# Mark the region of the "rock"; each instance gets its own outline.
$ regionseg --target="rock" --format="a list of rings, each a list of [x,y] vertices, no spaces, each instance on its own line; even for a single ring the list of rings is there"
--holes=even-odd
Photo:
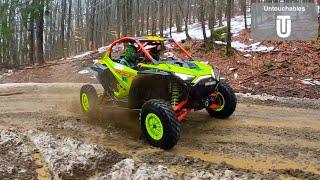
[[[229,170],[225,170],[224,175],[220,178],[223,179],[234,179],[234,173],[233,172]]]
[[[130,159],[126,159],[121,161],[113,166],[110,173],[97,178],[95,179],[100,180],[119,180],[117,179],[126,180],[150,180],[148,179],[155,180],[169,180],[174,179],[174,175],[167,169],[169,168],[159,165],[155,166],[144,163],[140,165],[135,165],[135,164],[134,160]]]
[[[184,179],[187,180],[201,180],[199,179],[204,180],[217,180],[219,179],[219,175],[218,174],[214,175],[212,173],[205,171],[197,171],[193,173],[192,172],[191,177],[188,177]]]
[[[168,168],[160,165],[156,166],[151,166],[144,163],[145,164],[140,165],[133,177],[134,180],[150,180],[148,179],[157,180],[167,180],[174,179],[173,173],[169,172]]]
[[[135,164],[134,160],[130,159],[126,159],[122,161],[121,161],[113,166],[111,172],[106,176],[101,179],[116,180],[120,179],[123,180],[128,180],[132,179],[134,168],[135,170]]]

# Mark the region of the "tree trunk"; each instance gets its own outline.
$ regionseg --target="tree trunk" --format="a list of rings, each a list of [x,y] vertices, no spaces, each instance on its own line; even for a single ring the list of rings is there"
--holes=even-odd
[[[215,40],[214,33],[214,29],[216,21],[215,10],[216,6],[215,4],[215,0],[211,0],[210,7],[211,11],[210,12],[209,22],[209,26],[211,34],[211,38],[212,44]]]
[[[152,22],[151,33],[152,35],[156,35],[157,31],[157,14],[155,13],[159,12],[157,10],[157,2],[155,1],[150,2],[152,3],[152,11],[151,16]]]
[[[44,37],[44,3],[43,1],[39,1],[39,13],[37,19],[37,54],[38,62],[40,65],[45,63],[44,57],[44,53],[43,49],[44,43],[43,39]]]
[[[35,63],[34,54],[35,45],[34,40],[34,12],[32,12],[30,13],[29,28],[29,62],[32,66]],[[32,4],[33,6],[33,3]]]
[[[202,30],[203,36],[204,38],[204,42],[207,42],[206,28],[205,15],[205,2],[204,0],[200,0],[200,18]]]
[[[140,4],[140,0],[136,0],[136,5],[135,18],[135,22],[136,28],[135,26],[136,30],[136,36],[141,36],[140,30],[141,16]],[[143,10],[142,11],[143,13]]]
[[[175,12],[176,18],[176,22],[177,32],[182,32],[181,21],[181,16],[179,12],[180,12],[179,8],[180,0],[176,0],[175,2],[176,2],[175,6],[176,6],[175,10],[176,14]]]
[[[70,55],[70,51],[71,37],[71,33],[72,29],[71,25],[72,15],[72,0],[69,0],[69,7],[68,12],[69,10],[68,15],[68,24],[67,39],[67,43],[68,41],[67,46],[67,54]]]
[[[219,27],[223,26],[223,22],[222,24],[223,20],[223,10],[225,5],[223,0],[218,0],[218,13]]]
[[[65,25],[66,9],[66,0],[62,0],[61,6],[62,10],[61,19],[60,26],[61,24],[61,32],[60,36],[62,37],[60,37],[61,41],[61,46],[62,50],[63,58],[66,58],[65,45]]]
[[[160,36],[163,37],[164,33],[164,0],[160,0],[160,5],[159,12],[160,10],[159,24]]]
[[[89,49],[92,50],[95,46],[94,39],[95,27],[96,29],[95,24],[96,10],[97,0],[93,0],[92,3],[93,4],[91,13],[90,24],[90,29],[91,29],[90,33],[89,44]]]
[[[185,18],[184,19],[185,31],[187,40],[191,40],[192,39],[189,33],[188,26],[189,17],[189,13],[191,5],[190,0],[187,0],[186,9],[184,14]],[[180,5],[180,11],[183,12],[184,12],[182,5],[181,7]]]
[[[169,26],[170,31],[169,34],[172,39],[172,34],[173,20],[173,12],[172,14],[173,9],[172,6],[173,6],[170,0],[170,11],[169,24],[170,28]]]
[[[149,0],[145,0],[147,1],[147,12],[146,19],[147,17],[146,28],[146,34],[149,35],[149,23],[150,25],[149,21],[150,9],[150,1]]]
[[[121,1],[119,0],[117,0],[117,9],[116,7],[117,13],[117,37],[120,38],[121,36],[121,18],[122,20],[121,15]]]
[[[244,15],[245,29],[248,29],[247,20],[247,9],[246,0],[242,0],[244,1],[243,10]]]
[[[126,0],[122,0],[125,2],[123,3],[122,4],[122,36],[127,36],[128,34],[128,29],[127,29],[128,27],[127,22],[128,24],[127,19],[127,8],[126,4],[127,6]]]
[[[232,50],[231,43],[232,39],[231,28],[231,6],[232,0],[227,0],[227,13],[226,11],[227,19],[227,41],[226,54],[229,58],[232,54]]]

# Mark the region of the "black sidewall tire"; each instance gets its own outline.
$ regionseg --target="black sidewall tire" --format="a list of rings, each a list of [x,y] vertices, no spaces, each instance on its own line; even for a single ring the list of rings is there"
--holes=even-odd
[[[206,109],[212,118],[213,117],[221,119],[226,119],[230,117],[234,112],[236,108],[237,103],[237,99],[235,94],[233,90],[228,84],[224,82],[220,82],[219,86],[218,87],[218,92],[221,93],[225,101],[225,108],[220,111],[216,111],[210,108],[208,108]]]
[[[177,120],[176,114],[173,111],[171,107],[164,102],[160,100],[148,100],[143,106],[141,111],[140,116],[141,129],[143,134],[146,138],[149,143],[154,146],[163,149],[167,150],[173,148],[177,143],[180,137],[180,124]],[[153,113],[157,115],[161,121],[163,128],[163,137],[159,140],[155,140],[151,138],[147,131],[145,123],[146,116],[150,113]]]

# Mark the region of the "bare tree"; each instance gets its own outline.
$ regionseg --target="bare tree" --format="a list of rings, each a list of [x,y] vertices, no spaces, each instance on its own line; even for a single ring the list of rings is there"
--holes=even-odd
[[[203,35],[205,43],[206,42],[207,42],[206,28],[205,15],[205,0],[200,0],[200,19]]]
[[[34,36],[35,32],[34,30],[35,26],[34,23],[35,19],[34,15],[34,11],[30,8],[29,21],[29,60],[30,58],[29,62],[31,65],[35,63],[34,48],[35,50]],[[35,6],[34,5],[34,1],[31,1],[31,7]]]
[[[231,9],[232,5],[231,7],[232,0],[227,0],[227,13],[226,11],[227,19],[227,41],[226,54],[227,56],[231,56],[232,54],[232,50],[231,43],[232,39],[231,28]]]

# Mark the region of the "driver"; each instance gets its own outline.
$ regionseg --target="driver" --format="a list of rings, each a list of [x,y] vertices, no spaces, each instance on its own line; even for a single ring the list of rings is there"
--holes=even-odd
[[[162,50],[162,46],[160,45],[157,45],[149,47],[148,52],[149,50],[150,55],[156,60],[159,61],[160,59],[161,52]]]
[[[124,55],[120,60],[120,64],[127,66],[131,68],[135,68],[137,65],[138,64],[137,55],[138,52],[137,47],[136,48],[133,44],[129,44],[129,46],[128,44],[125,50]]]

